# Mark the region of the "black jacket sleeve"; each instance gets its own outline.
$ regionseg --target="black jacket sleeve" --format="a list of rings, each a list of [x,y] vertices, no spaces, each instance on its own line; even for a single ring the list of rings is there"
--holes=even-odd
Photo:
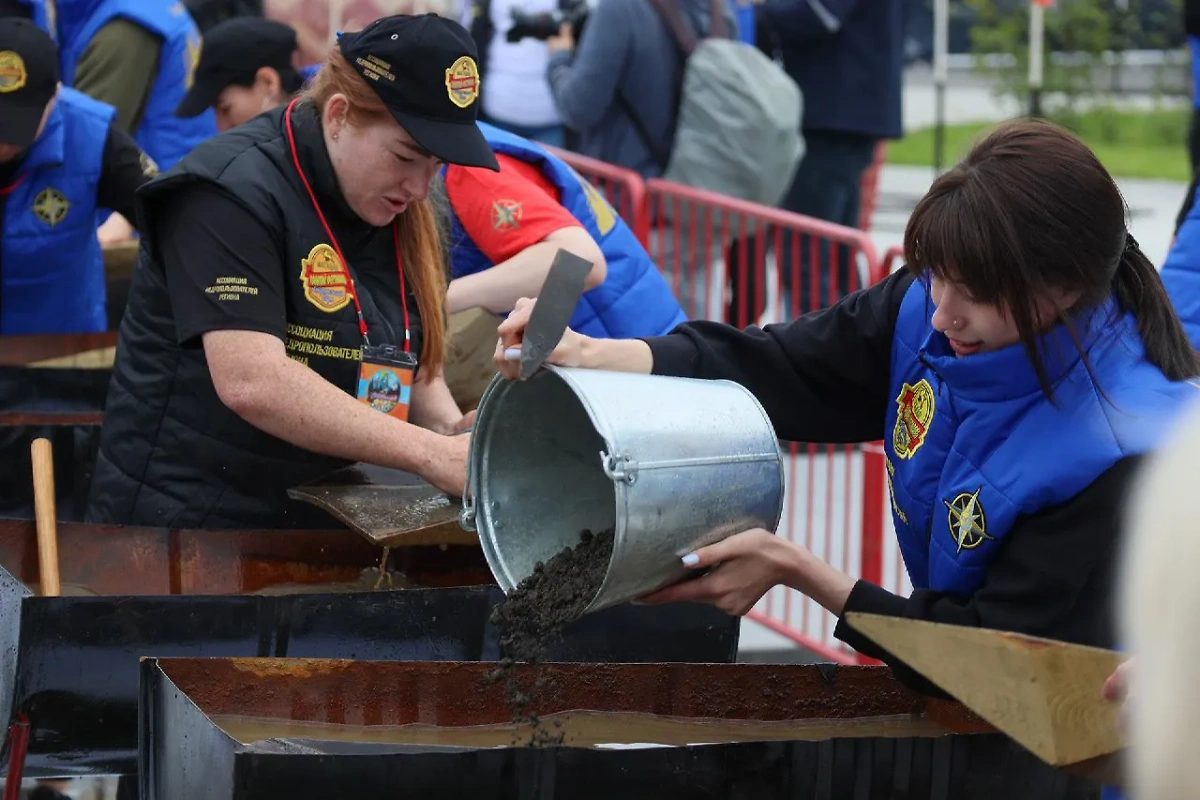
[[[138,188],[151,179],[150,161],[144,157],[140,148],[132,138],[114,125],[110,125],[104,149],[102,169],[97,191],[97,202],[99,207],[110,209],[119,213],[135,228],[138,224],[135,201],[135,194]]]
[[[1017,521],[989,567],[983,586],[968,599],[928,590],[915,590],[907,600],[866,581],[857,582],[842,612],[859,612],[1018,632],[1057,640],[1102,647],[1114,646],[1113,574],[1125,501],[1142,460],[1141,455],[1123,458],[1072,499]],[[944,697],[943,692],[852,627],[842,617],[835,628],[835,636],[862,653],[887,662],[898,679],[916,690]]]
[[[685,323],[666,336],[646,338],[653,356],[655,374],[712,379],[727,379],[742,384],[763,404],[780,439],[806,442],[839,443],[874,441],[882,438],[888,398],[892,344],[900,305],[914,277],[901,271],[866,289],[852,294],[830,307],[809,313],[787,323],[740,329],[714,322],[700,321]]]

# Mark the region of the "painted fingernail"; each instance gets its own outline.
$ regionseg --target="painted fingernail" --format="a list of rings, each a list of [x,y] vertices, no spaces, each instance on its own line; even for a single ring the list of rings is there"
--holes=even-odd
[[[699,556],[695,553],[690,553],[680,558],[684,566],[695,566],[700,560]]]
[[[510,347],[505,349],[504,354],[505,359],[511,361],[520,360],[522,352],[522,347]]]

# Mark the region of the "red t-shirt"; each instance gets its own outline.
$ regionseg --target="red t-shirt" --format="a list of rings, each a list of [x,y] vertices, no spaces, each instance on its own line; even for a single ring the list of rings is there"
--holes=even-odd
[[[444,177],[448,199],[465,232],[493,264],[501,263],[559,229],[580,225],[579,221],[560,204],[558,191],[537,166],[508,155],[496,153],[500,171],[454,165],[449,166]]]

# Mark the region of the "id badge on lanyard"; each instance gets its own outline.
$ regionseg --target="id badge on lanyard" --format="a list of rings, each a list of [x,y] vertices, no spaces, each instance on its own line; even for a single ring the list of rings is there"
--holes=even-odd
[[[407,421],[412,387],[417,361],[413,355],[394,345],[363,345],[357,398],[371,407],[403,421]]]

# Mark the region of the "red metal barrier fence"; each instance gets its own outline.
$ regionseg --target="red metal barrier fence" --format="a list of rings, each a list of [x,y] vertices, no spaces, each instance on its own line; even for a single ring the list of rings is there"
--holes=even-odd
[[[865,232],[654,178],[646,183],[650,219],[657,222],[650,232],[650,254],[663,271],[691,318],[720,319],[740,327],[794,318],[809,310],[829,305],[844,294],[879,280],[875,247]],[[885,484],[882,450],[872,453],[859,446],[784,443],[785,505],[777,532],[851,575],[880,583],[882,578],[881,548],[885,502]],[[750,614],[753,619],[805,645],[823,657],[844,663],[858,660],[856,654],[833,639],[834,617],[803,595],[781,586],[770,591]]]
[[[866,231],[850,228],[659,179],[642,182],[634,173],[568,152],[556,151],[609,200],[642,240],[672,286],[690,318],[724,320],[740,327],[791,319],[806,311],[829,305],[845,293],[875,283],[887,274]],[[891,531],[882,443],[858,446],[784,443],[785,505],[777,533],[801,545],[841,570],[900,592],[904,587],[904,570]],[[832,637],[835,618],[802,594],[776,586],[748,616],[830,660],[846,663],[867,661]],[[873,177],[865,203],[863,225],[868,225],[875,189]]]
[[[858,227],[864,231],[870,231],[879,192],[879,180],[882,167],[886,160],[887,140],[880,140],[876,146],[873,162],[864,173],[861,181],[860,194],[860,209]]]
[[[896,269],[903,266],[904,258],[904,254],[903,245],[892,245],[884,254],[881,260],[880,267],[880,273],[882,277],[892,273]]]

